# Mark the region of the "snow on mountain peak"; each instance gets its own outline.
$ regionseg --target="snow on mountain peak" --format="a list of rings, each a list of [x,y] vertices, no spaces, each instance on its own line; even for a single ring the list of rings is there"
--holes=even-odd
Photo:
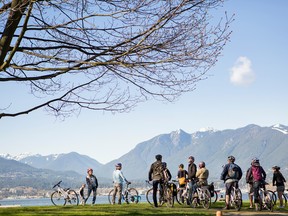
[[[218,131],[211,127],[204,127],[206,128],[201,128],[197,131],[202,132],[213,132]]]
[[[278,131],[283,133],[284,134],[288,134],[288,127],[285,126],[280,124],[276,124],[271,127],[271,128]]]

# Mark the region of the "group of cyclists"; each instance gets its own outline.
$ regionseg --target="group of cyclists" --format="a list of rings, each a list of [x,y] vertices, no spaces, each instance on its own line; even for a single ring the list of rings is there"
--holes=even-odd
[[[179,169],[177,174],[178,184],[178,188],[186,188],[187,184],[189,189],[188,199],[187,202],[191,202],[197,188],[197,187],[208,186],[209,169],[207,169],[204,161],[201,161],[198,165],[198,169],[194,162],[195,158],[192,156],[188,156],[188,167],[186,171],[183,164],[179,164]],[[254,198],[254,203],[256,211],[261,210],[260,200],[259,199],[259,189],[263,187],[265,191],[266,177],[266,173],[261,165],[258,158],[253,158],[251,162],[251,166],[246,172],[246,183],[249,184],[249,192],[250,208],[254,208],[253,203],[253,196]],[[242,169],[235,162],[235,157],[231,155],[227,159],[227,164],[223,166],[223,170],[220,179],[224,181],[225,185],[225,205],[224,209],[230,209],[230,200],[232,187],[233,188],[239,189],[238,181],[242,178],[243,174]],[[152,181],[153,189],[153,197],[154,207],[158,207],[156,194],[160,184],[160,193],[161,191],[161,184],[166,181],[170,181],[172,177],[166,163],[162,161],[162,155],[159,154],[155,156],[156,161],[152,163],[148,175],[149,181]],[[279,208],[284,208],[283,203],[282,194],[284,193],[286,181],[281,172],[279,166],[273,166],[273,178],[272,183],[276,188],[277,193],[280,203]]]
[[[184,169],[184,165],[180,163],[177,175],[178,185],[178,190],[181,189],[189,188],[188,195],[187,204],[192,201],[192,199],[198,187],[208,186],[208,182],[209,172],[204,161],[200,162],[197,167],[195,163],[195,159],[193,156],[189,156],[187,170]],[[255,210],[261,210],[261,205],[259,205],[259,194],[258,192],[260,188],[265,188],[266,173],[257,158],[253,158],[251,162],[251,166],[246,172],[246,183],[249,184],[249,194],[250,208],[253,208],[253,196],[254,199]],[[148,179],[152,182],[153,192],[153,199],[154,207],[158,208],[157,195],[158,187],[160,190],[160,197],[163,192],[163,186],[165,182],[169,182],[172,177],[171,173],[167,167],[167,163],[162,161],[162,155],[158,154],[155,157],[156,161],[151,164],[148,174]],[[223,170],[220,179],[224,181],[225,185],[225,205],[224,209],[230,209],[230,200],[232,187],[233,188],[239,189],[238,181],[242,178],[243,174],[242,169],[235,162],[235,156],[228,156],[227,160],[227,164],[223,166]],[[121,194],[124,182],[130,183],[124,176],[121,170],[122,168],[122,163],[117,163],[113,172],[113,182],[114,192],[112,198],[112,204],[115,204],[116,194],[118,198],[117,203],[121,205]],[[88,193],[85,199],[83,192],[85,187],[84,183],[80,189],[80,196],[82,199],[82,203],[85,204],[92,191],[93,193],[92,204],[94,204],[96,199],[96,192],[98,185],[97,179],[93,173],[93,169],[89,168],[87,172],[86,182],[88,186]],[[279,208],[283,208],[283,202],[282,195],[285,189],[285,179],[280,171],[280,167],[274,165],[273,170],[273,178],[272,182],[276,189],[280,203]],[[186,191],[183,189],[183,196]]]

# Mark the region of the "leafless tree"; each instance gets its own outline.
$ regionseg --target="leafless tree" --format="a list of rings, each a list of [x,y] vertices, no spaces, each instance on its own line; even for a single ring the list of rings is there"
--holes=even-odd
[[[154,99],[173,101],[184,92],[193,91],[197,82],[205,78],[207,72],[216,62],[230,35],[229,25],[233,19],[224,14],[216,20],[210,13],[224,4],[223,0],[2,0],[0,4],[0,81],[2,85],[9,86],[14,90],[18,88],[28,88],[27,94],[34,97],[32,101],[19,108],[12,103],[12,96],[6,101],[1,101],[0,110],[0,117],[13,117],[29,113],[41,108],[45,108],[57,116],[66,117],[85,108],[93,110],[116,111],[128,111],[139,102]]]

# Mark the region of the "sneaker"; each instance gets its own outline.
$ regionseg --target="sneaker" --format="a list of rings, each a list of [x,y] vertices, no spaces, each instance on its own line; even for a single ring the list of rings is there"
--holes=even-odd
[[[283,206],[278,206],[278,208],[286,208]]]
[[[250,205],[249,209],[253,209],[253,207],[254,206]]]
[[[230,209],[229,205],[226,205],[223,209],[223,210],[227,210]]]

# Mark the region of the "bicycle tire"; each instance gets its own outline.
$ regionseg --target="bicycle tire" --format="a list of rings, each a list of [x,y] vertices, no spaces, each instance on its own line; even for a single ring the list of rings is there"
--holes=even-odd
[[[271,194],[273,203],[275,206],[277,202],[277,198],[276,191],[268,190],[266,191],[269,192]]]
[[[174,199],[173,192],[170,188],[166,188],[165,190],[165,194],[164,197],[165,195],[165,200],[167,207],[173,207],[174,205]]]
[[[235,208],[237,211],[241,211],[240,210],[242,206],[242,193],[240,189],[239,188],[235,190],[237,191],[235,192],[236,196]]]
[[[273,208],[274,204],[273,199],[271,193],[267,192],[269,193],[264,194],[265,196],[263,197],[264,201],[263,199],[264,206],[267,210],[272,211],[273,211]]]
[[[112,202],[112,198],[114,190],[113,188],[111,191],[110,189],[110,192],[108,194],[108,200],[110,204],[114,204]],[[116,200],[116,197],[115,198]]]
[[[215,190],[214,192],[214,196],[212,197],[211,198],[211,203],[214,204],[217,202],[218,198],[218,194]]]
[[[177,192],[177,193],[176,197],[175,197],[178,204],[183,205],[185,203],[185,199],[182,195],[183,193],[183,189],[179,189]]]
[[[199,205],[199,202],[198,197],[193,197],[191,203],[190,202],[190,207],[195,208]]]
[[[127,204],[134,204],[132,203],[137,204],[139,202],[139,198],[138,191],[134,188],[129,188],[127,192],[127,194],[125,200]]]
[[[72,190],[68,190],[70,191],[67,191],[68,195],[68,198],[66,200],[65,205],[78,205],[79,203],[79,199],[77,194],[76,191]]]
[[[59,205],[64,206],[66,203],[66,199],[65,201],[64,197],[61,192],[55,191],[51,194],[51,202],[56,206],[61,206]]]
[[[154,206],[153,195],[153,188],[150,188],[146,193],[146,199],[149,204],[153,206]],[[156,195],[158,199],[158,203],[157,201],[158,206],[164,205],[163,204],[163,202],[160,202],[160,191],[159,188],[157,191],[157,195]]]
[[[284,207],[287,207],[287,204],[288,194],[283,193],[282,195]],[[287,197],[286,198],[286,196],[287,196]]]
[[[205,189],[203,193],[203,197],[204,196],[202,200],[200,200],[201,205],[202,203],[203,208],[208,209],[211,207],[211,195],[208,189]]]

